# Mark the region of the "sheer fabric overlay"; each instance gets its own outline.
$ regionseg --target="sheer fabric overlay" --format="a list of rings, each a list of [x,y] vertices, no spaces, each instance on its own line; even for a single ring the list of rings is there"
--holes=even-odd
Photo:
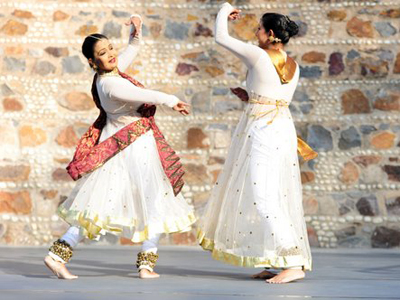
[[[297,136],[288,106],[280,106],[278,112],[276,105],[261,103],[274,103],[276,100],[260,96],[252,93],[234,133],[227,160],[214,188],[205,213],[199,226],[198,239],[204,249],[212,251],[213,258],[238,266],[282,268],[301,266],[306,270],[311,270],[311,258],[302,204],[302,190],[297,151]]]
[[[126,237],[134,242],[142,242],[150,235],[188,230],[190,226],[195,220],[193,209],[179,193],[175,198],[172,187],[162,167],[158,154],[153,132],[151,130],[141,136],[124,150],[120,152],[99,168],[78,180],[77,184],[66,201],[59,206],[59,215],[72,225],[80,227],[84,236],[93,239],[98,239],[102,233],[108,232]],[[109,120],[102,133],[102,140],[112,135],[122,127]]]

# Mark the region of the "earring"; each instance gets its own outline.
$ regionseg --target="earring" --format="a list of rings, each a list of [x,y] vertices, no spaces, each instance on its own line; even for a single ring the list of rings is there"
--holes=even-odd
[[[268,39],[271,43],[277,43],[281,42],[281,39],[275,37],[274,38],[271,34]]]
[[[94,71],[97,71],[98,68],[97,65],[93,64],[92,67]]]

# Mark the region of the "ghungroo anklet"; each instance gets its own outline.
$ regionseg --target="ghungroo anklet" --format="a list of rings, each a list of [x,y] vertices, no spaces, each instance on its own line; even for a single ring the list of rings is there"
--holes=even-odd
[[[156,264],[158,257],[159,257],[158,254],[151,252],[139,252],[137,256],[137,259],[136,266],[138,269],[139,272],[142,269],[147,269],[152,272]]]
[[[73,254],[73,249],[66,241],[59,239],[58,240],[54,242],[52,246],[49,249],[50,254],[54,260],[54,256],[60,258],[63,263],[68,263],[71,258]]]

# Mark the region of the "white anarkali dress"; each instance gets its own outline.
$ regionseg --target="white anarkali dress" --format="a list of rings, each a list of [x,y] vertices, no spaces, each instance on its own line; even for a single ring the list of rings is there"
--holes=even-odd
[[[227,19],[233,8],[230,4],[225,3],[217,16],[216,27],[216,42],[231,51],[246,64],[248,71],[246,86],[250,99],[236,128],[225,164],[213,190],[204,215],[199,226],[199,241],[203,248],[212,251],[213,258],[238,266],[280,268],[301,267],[305,270],[311,270],[311,257],[302,205],[302,190],[297,149],[297,139],[295,127],[288,107],[273,105],[278,100],[289,105],[291,101],[299,79],[299,70],[298,65],[293,78],[288,84],[282,84],[280,78],[268,53],[259,47],[239,41],[229,36],[228,32]]]
[[[152,130],[149,130],[126,148],[107,161],[104,165],[78,180],[76,185],[67,199],[59,208],[58,212],[63,219],[73,226],[79,227],[82,235],[94,239],[100,238],[100,234],[108,232],[125,237],[135,242],[141,242],[152,236],[162,233],[178,232],[187,230],[195,220],[193,209],[186,201],[181,194],[175,196],[171,185],[162,167]],[[137,87],[127,80],[114,73],[99,76],[96,83],[101,104],[107,114],[107,122],[101,134],[100,143],[130,123],[139,120],[141,117],[137,110],[143,103],[156,104],[163,104],[172,108],[178,101],[177,97],[160,92]],[[141,38],[131,36],[128,47],[118,57],[118,69],[123,72],[131,63],[137,54]],[[134,28],[132,24],[131,34]]]

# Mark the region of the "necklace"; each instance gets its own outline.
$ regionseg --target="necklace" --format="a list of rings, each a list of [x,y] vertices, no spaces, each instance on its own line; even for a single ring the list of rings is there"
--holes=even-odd
[[[98,74],[102,77],[117,76],[119,76],[119,72],[117,67],[114,68],[114,69],[110,71],[106,71],[98,72]]]

